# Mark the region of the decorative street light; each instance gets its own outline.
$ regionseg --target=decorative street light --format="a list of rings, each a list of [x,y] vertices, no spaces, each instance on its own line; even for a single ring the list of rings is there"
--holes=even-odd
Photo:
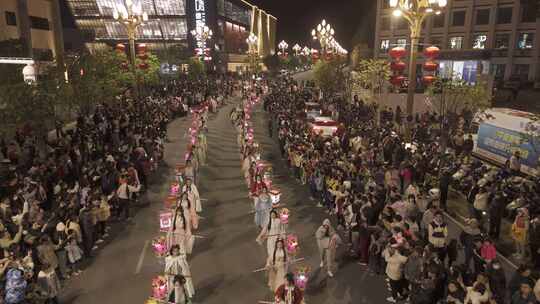
[[[416,55],[418,42],[421,35],[422,23],[427,16],[431,14],[440,14],[442,9],[447,5],[447,0],[389,0],[390,7],[394,8],[393,15],[397,17],[401,16],[406,19],[409,25],[410,35],[410,58],[408,73],[408,85],[407,106],[406,111],[409,116],[413,116],[414,96],[416,88]],[[410,136],[410,131],[407,126],[407,135]]]
[[[295,53],[295,56],[298,56],[299,52],[303,49],[302,48],[300,45],[296,44],[292,47],[292,48]]]
[[[142,11],[141,5],[134,5],[133,0],[125,0],[125,5],[121,4],[114,9],[113,14],[113,18],[119,22],[124,25],[127,31],[130,49],[130,62],[134,70],[135,68],[135,39],[136,31],[139,26],[144,24],[144,22],[148,21],[148,17],[147,13]]]
[[[212,58],[206,58],[206,56],[205,52],[207,48],[206,47],[206,42],[212,38],[213,33],[211,29],[207,26],[205,25],[203,26],[197,27],[197,28],[191,31],[192,36],[194,37],[197,42],[197,46],[196,51],[198,56],[199,55],[200,56],[202,60],[210,59]]]
[[[255,69],[255,64],[256,58],[258,55],[257,47],[258,43],[258,39],[256,35],[254,33],[250,33],[247,39],[246,38],[246,42],[248,45],[248,54],[250,61],[250,65],[254,73]]]
[[[311,53],[311,49],[309,47],[305,46],[302,50],[302,55],[305,56],[309,56]]]
[[[333,36],[335,32],[331,25],[324,20],[321,20],[323,21],[319,24],[318,24],[316,28],[312,30],[311,34],[314,40],[319,40],[320,43],[324,54],[325,51],[326,53],[326,49],[329,43],[333,38]]]
[[[286,52],[289,46],[286,41],[282,40],[278,45],[278,47],[281,51],[281,55],[285,57],[286,56]]]

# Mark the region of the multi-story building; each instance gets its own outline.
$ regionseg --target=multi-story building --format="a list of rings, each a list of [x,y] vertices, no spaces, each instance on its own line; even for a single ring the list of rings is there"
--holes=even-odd
[[[276,19],[272,16],[243,0],[133,0],[134,5],[140,5],[140,9],[148,14],[148,21],[139,27],[136,36],[137,43],[145,43],[150,51],[161,51],[175,47],[188,48],[191,54],[195,54],[195,41],[190,32],[198,26],[207,25],[213,32],[213,38],[205,44],[217,55],[216,62],[222,69],[235,70],[237,65],[245,61],[243,55],[247,49],[246,39],[251,31],[259,36],[260,49],[269,52],[275,46],[275,35]],[[125,4],[124,0],[66,0],[74,18],[77,27],[82,33],[86,47],[91,50],[98,49],[127,41],[127,33],[124,27],[113,18],[113,12],[120,6]]]
[[[61,56],[63,52],[62,30],[58,0],[0,0],[0,41],[11,40],[20,40],[19,51],[11,51],[7,50],[0,51],[0,57],[26,57],[41,61],[51,61],[56,57]],[[13,45],[16,43],[9,42]]]
[[[419,48],[420,52],[425,46],[436,45],[442,50],[439,59],[439,73],[448,76],[452,74],[457,75],[470,82],[475,82],[478,74],[490,74],[496,80],[518,80],[522,82],[535,81],[540,81],[539,68],[539,51],[537,13],[537,0],[450,0],[441,14],[428,16],[424,21]],[[401,17],[394,17],[388,0],[378,0],[377,8],[375,48],[375,57],[385,57],[388,50],[395,46],[409,46],[409,32],[407,22]],[[420,54],[419,65],[423,61]]]

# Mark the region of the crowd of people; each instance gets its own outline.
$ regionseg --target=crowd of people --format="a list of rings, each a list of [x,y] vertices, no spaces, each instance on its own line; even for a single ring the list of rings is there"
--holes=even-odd
[[[180,79],[158,89],[152,89],[150,95],[134,100],[127,94],[118,97],[114,103],[97,103],[91,113],[81,113],[69,128],[58,122],[55,130],[49,133],[46,138],[37,138],[38,131],[25,127],[18,129],[13,140],[1,139],[0,144],[0,273],[2,284],[0,292],[3,303],[58,303],[58,296],[66,280],[81,273],[101,245],[106,245],[114,222],[132,223],[133,208],[141,204],[141,196],[148,188],[152,174],[157,168],[164,155],[163,145],[167,138],[167,124],[174,118],[186,115],[190,109],[206,101],[210,110],[215,110],[222,101],[233,93],[235,82],[232,78],[210,76],[202,79]],[[179,251],[177,241],[177,231],[170,231],[171,252],[174,257]],[[183,201],[192,201],[195,209],[194,191],[187,182]],[[189,172],[189,160],[185,175],[195,180],[195,170]]]
[[[407,301],[414,304],[443,303],[463,304],[502,303],[520,304],[540,303],[540,281],[535,280],[534,267],[538,266],[538,214],[530,222],[531,212],[538,213],[534,208],[524,205],[517,210],[511,234],[503,237],[514,239],[522,259],[530,246],[533,265],[524,262],[514,273],[505,273],[493,242],[500,236],[500,222],[509,199],[500,184],[501,179],[475,176],[466,192],[471,213],[462,231],[450,231],[446,216],[448,191],[452,184],[453,176],[461,165],[471,165],[472,138],[465,135],[471,123],[471,112],[465,111],[441,122],[436,113],[419,114],[414,117],[403,117],[400,109],[379,109],[356,98],[350,103],[338,99],[321,101],[315,92],[288,78],[274,82],[264,102],[264,107],[272,117],[268,125],[270,136],[276,135],[282,156],[287,162],[294,176],[309,187],[314,206],[324,208],[337,221],[337,229],[344,237],[348,253],[357,259],[371,275],[385,275],[390,295],[388,302]],[[332,241],[331,222],[326,220],[316,234],[321,255],[321,267],[328,265],[327,274],[332,278],[336,241]],[[321,104],[323,116],[331,116],[338,124],[333,136],[326,136],[312,128],[306,116],[306,102],[316,102]],[[514,158],[507,167],[497,171],[510,179],[520,173]],[[538,200],[538,186],[523,189],[520,196],[527,200]],[[412,129],[413,141],[405,142],[403,133],[408,128]],[[484,226],[486,213],[489,218],[489,227]],[[324,235],[331,238],[322,241]]]

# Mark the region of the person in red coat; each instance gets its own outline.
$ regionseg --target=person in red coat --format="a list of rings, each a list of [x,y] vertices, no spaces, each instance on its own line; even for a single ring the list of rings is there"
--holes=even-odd
[[[275,304],[299,304],[303,303],[303,292],[295,284],[294,275],[291,273],[287,273],[285,276],[286,282],[278,287],[275,292]]]

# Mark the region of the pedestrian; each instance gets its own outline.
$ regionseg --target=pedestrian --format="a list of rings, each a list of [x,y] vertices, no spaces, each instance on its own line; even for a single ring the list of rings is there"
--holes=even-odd
[[[190,304],[192,303],[190,298],[189,298],[186,286],[186,278],[181,275],[176,275],[173,280],[174,286],[173,288],[169,289],[168,301],[169,303],[180,304]]]
[[[402,255],[397,249],[391,246],[392,244],[389,245],[383,253],[384,258],[387,264],[386,269],[386,274],[389,280],[392,296],[386,299],[388,302],[395,303],[399,301],[404,299],[406,294],[405,287],[405,282],[403,279],[403,267],[407,261],[407,257]]]
[[[285,276],[285,283],[279,286],[275,291],[275,300],[276,304],[299,304],[303,303],[303,293],[301,289],[295,285],[295,279],[293,273],[287,273]]]
[[[511,227],[511,237],[514,241],[516,252],[512,255],[519,259],[525,258],[526,252],[526,248],[528,236],[529,224],[529,216],[528,209],[524,208],[519,208],[513,223]]]
[[[59,304],[58,298],[57,298],[60,292],[61,286],[60,281],[56,273],[54,266],[46,262],[42,264],[42,265],[37,277],[38,284],[46,297],[46,304]]]
[[[428,238],[429,242],[433,247],[436,251],[440,260],[444,263],[446,256],[446,248],[448,233],[448,229],[441,212],[436,212],[433,221],[429,224],[428,229]]]
[[[322,268],[326,265],[327,269],[327,273],[329,277],[333,277],[333,270],[335,261],[336,251],[337,248],[342,242],[339,236],[332,227],[329,219],[325,219],[322,224],[317,230],[315,235],[317,240],[317,243],[321,260],[320,267]]]
[[[285,275],[288,271],[288,267],[289,263],[283,239],[278,238],[275,243],[273,254],[267,258],[266,266],[268,273],[268,286],[272,292],[275,292],[279,286],[286,283]]]
[[[524,283],[521,283],[519,291],[515,292],[512,296],[511,300],[511,304],[532,304],[536,303],[536,299],[532,291],[532,286],[531,284],[527,282],[522,282]]]

